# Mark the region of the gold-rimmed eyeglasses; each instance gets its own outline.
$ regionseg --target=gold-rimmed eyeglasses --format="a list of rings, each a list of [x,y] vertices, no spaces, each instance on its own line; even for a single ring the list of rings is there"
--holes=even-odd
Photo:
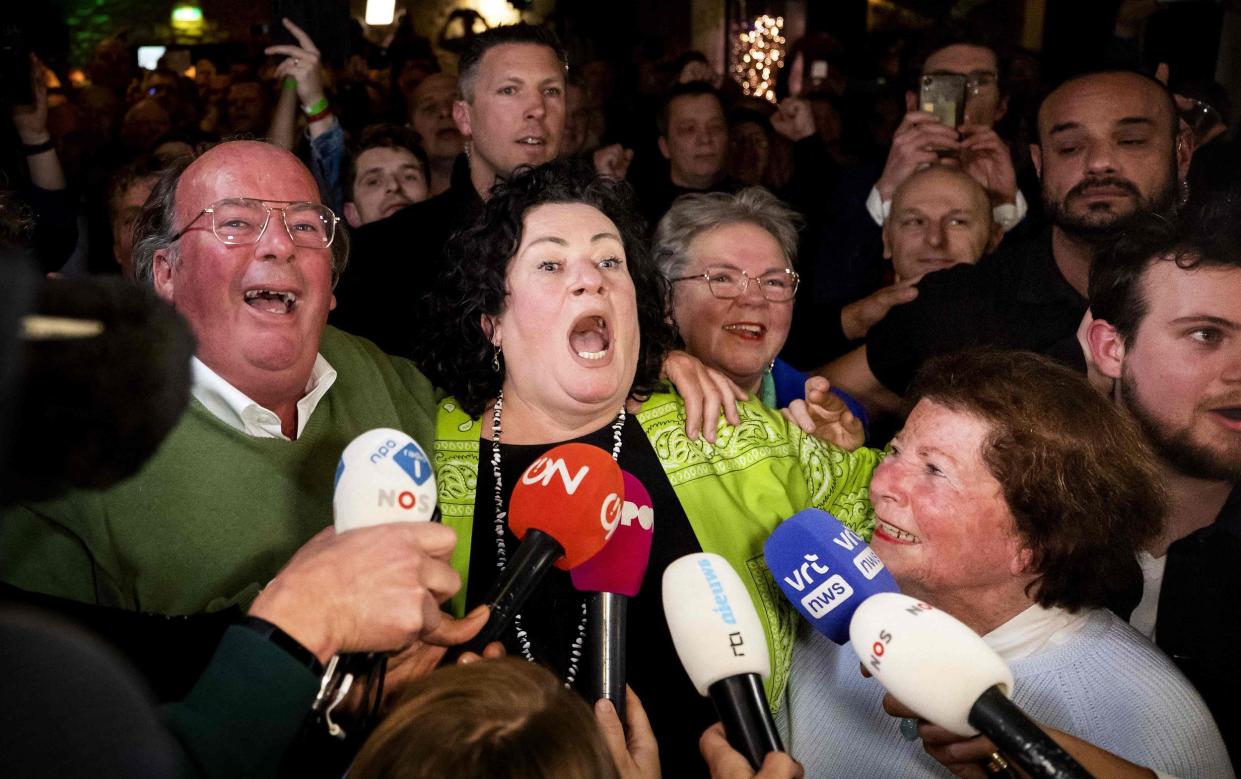
[[[297,201],[261,200],[249,198],[227,198],[216,202],[200,211],[184,228],[173,236],[170,242],[178,240],[205,214],[210,214],[212,233],[224,245],[247,245],[257,243],[265,233],[273,211],[279,211],[286,231],[294,245],[306,248],[324,249],[330,247],[334,239],[339,219],[330,208],[321,204]]]

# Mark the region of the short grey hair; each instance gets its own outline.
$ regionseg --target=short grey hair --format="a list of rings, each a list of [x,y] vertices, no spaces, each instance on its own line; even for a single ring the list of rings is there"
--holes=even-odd
[[[668,280],[681,276],[689,260],[688,249],[695,238],[709,230],[727,224],[752,223],[770,233],[779,245],[790,268],[795,263],[798,243],[798,228],[803,221],[800,215],[764,188],[755,186],[743,189],[734,194],[720,192],[687,194],[677,198],[657,226],[654,241],[654,256],[661,272]]]
[[[186,156],[174,160],[162,172],[133,227],[133,272],[136,280],[143,284],[154,285],[154,259],[157,252],[164,251],[174,265],[179,259],[179,248],[172,240],[179,230],[176,221],[176,192],[181,177],[196,157]],[[345,220],[338,220],[332,245],[332,283],[334,288],[348,262],[350,240]]]

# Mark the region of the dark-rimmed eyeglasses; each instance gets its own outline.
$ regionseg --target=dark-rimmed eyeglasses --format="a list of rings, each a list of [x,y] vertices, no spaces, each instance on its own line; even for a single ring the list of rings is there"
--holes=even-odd
[[[671,283],[695,280],[705,280],[712,295],[720,299],[733,299],[745,294],[751,282],[755,282],[763,298],[771,302],[787,302],[793,300],[799,285],[799,275],[791,269],[772,270],[756,277],[751,277],[744,271],[735,268],[717,267],[707,267],[703,273],[684,276],[670,279]]]
[[[334,239],[339,218],[326,206],[316,203],[296,201],[262,200],[247,198],[227,198],[216,202],[200,211],[182,230],[172,237],[170,243],[180,239],[205,214],[211,215],[211,229],[216,238],[225,245],[247,245],[257,243],[265,233],[273,211],[279,211],[286,231],[294,245],[306,248],[324,249],[330,247]]]

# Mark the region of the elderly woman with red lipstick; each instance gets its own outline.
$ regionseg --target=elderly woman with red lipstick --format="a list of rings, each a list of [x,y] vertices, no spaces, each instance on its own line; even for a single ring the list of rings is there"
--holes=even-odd
[[[450,242],[448,271],[437,290],[431,353],[423,368],[454,396],[440,403],[434,459],[443,518],[460,536],[453,563],[465,582],[453,609],[462,614],[481,601],[518,544],[507,524],[508,497],[523,470],[549,448],[572,440],[602,448],[645,487],[654,516],[651,556],[640,593],[629,602],[629,683],[645,703],[669,774],[703,767],[695,749],[700,735],[716,718],[709,703],[697,694],[677,660],[662,610],[661,579],[667,564],[689,552],[706,551],[724,555],[740,573],[765,626],[773,667],[766,687],[775,706],[783,700],[791,654],[793,620],[773,592],[761,559],[763,542],[779,522],[807,506],[820,506],[868,536],[872,519],[865,488],[878,457],[871,449],[848,452],[816,439],[753,399],[738,403],[739,425],[719,424],[714,444],[686,435],[684,402],[660,384],[660,364],[674,339],[666,308],[667,285],[651,260],[627,184],[600,177],[570,161],[554,161],[512,177],[494,190],[477,222]],[[541,661],[570,681],[592,660],[582,656],[583,600],[564,571],[551,570],[522,610],[521,634],[510,629],[502,639],[510,652]]]
[[[809,378],[776,357],[789,335],[799,278],[793,267],[798,242],[797,229],[798,215],[765,189],[751,186],[735,194],[717,193],[688,194],[677,199],[656,228],[653,251],[658,267],[672,286],[672,315],[685,350],[773,408],[791,408],[788,416],[813,433],[812,408],[816,419],[826,413],[837,416],[854,435],[853,446],[861,445],[863,408],[851,398],[835,389],[829,393],[826,378]]]
[[[961,352],[928,362],[911,388],[912,409],[869,485],[877,523],[870,543],[904,592],[956,616],[1006,660],[1015,676],[1014,700],[1031,718],[1133,762],[1179,777],[1232,777],[1227,753],[1206,705],[1166,655],[1108,608],[1142,592],[1137,551],[1160,531],[1165,498],[1150,450],[1134,422],[1076,372],[1029,352]],[[811,776],[935,777],[948,775],[937,759],[959,776],[980,777],[1005,761],[992,758],[996,747],[981,736],[944,748],[944,730],[910,719],[902,724],[884,714],[882,686],[861,676],[854,648],[837,646],[816,633],[798,637],[791,685],[789,749]]]

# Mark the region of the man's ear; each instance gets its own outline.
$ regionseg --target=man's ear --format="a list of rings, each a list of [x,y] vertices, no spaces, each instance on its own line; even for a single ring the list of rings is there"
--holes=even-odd
[[[891,260],[893,256],[890,238],[890,217],[885,223],[881,231],[883,252],[883,259]]]
[[[174,296],[175,284],[173,270],[174,259],[170,255],[170,251],[166,250],[156,250],[153,256],[152,266],[153,286],[157,294],[165,300],[171,302]]]
[[[1004,228],[997,222],[993,221],[991,231],[985,251],[984,256],[991,254],[999,247],[1004,235]]]
[[[1194,151],[1194,143],[1192,133],[1187,126],[1182,125],[1176,137],[1174,154],[1175,152],[1178,174],[1178,180],[1182,181],[1188,176],[1190,165]]]
[[[658,148],[662,155],[666,159],[670,159],[671,156],[668,147],[665,137],[661,135],[658,138]]]
[[[1041,180],[1042,159],[1041,158],[1041,147],[1037,144],[1030,144],[1029,148],[1031,159],[1037,175]]]
[[[453,102],[452,115],[454,121],[458,129],[465,138],[472,138],[472,127],[470,118],[469,107],[466,101],[462,100],[457,100]]]
[[[1124,342],[1120,334],[1112,324],[1104,320],[1094,319],[1087,326],[1085,341],[1090,353],[1090,360],[1101,374],[1115,380],[1120,378],[1126,351]]]
[[[362,226],[362,220],[354,202],[346,202],[344,205],[344,213],[347,224],[352,228],[357,228]]]
[[[997,123],[1003,119],[1007,112],[1008,106],[1008,97],[1005,95],[1000,97],[997,106],[996,112],[994,117],[993,124]]]

